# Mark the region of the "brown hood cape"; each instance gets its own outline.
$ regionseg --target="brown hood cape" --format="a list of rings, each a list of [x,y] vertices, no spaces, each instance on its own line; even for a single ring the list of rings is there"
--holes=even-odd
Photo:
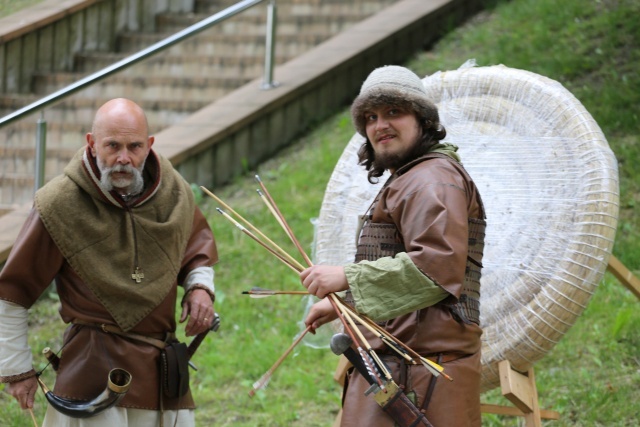
[[[192,228],[195,203],[189,184],[173,169],[169,161],[150,150],[144,169],[145,189],[139,198],[127,205],[115,192],[105,192],[100,186],[100,172],[87,146],[83,147],[76,154],[63,173],[37,192],[35,198],[35,206],[45,226],[66,260],[104,306],[123,331],[130,330],[165,299],[178,275]],[[137,267],[143,270],[144,277],[139,283],[131,277]]]

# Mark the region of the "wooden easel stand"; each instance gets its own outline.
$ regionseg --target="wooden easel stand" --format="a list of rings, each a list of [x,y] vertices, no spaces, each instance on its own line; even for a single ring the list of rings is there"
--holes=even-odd
[[[523,416],[525,419],[525,427],[541,427],[541,419],[551,419],[556,420],[560,418],[560,414],[557,411],[545,410],[539,408],[537,391],[533,367],[529,369],[525,375],[513,370],[508,360],[504,360],[498,363],[500,383],[502,394],[516,407],[482,404],[481,409],[483,413],[489,413],[512,416]]]

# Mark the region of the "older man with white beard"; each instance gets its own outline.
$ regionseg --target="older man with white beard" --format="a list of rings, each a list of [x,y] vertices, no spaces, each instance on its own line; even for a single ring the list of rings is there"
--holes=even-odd
[[[97,112],[85,146],[79,151],[62,173],[37,192],[33,208],[0,275],[0,382],[8,383],[6,390],[15,397],[23,409],[32,408],[38,386],[27,341],[27,311],[54,279],[60,300],[60,316],[69,326],[64,337],[53,395],[80,402],[91,401],[104,390],[111,368],[121,368],[132,374],[131,386],[124,398],[115,406],[89,418],[70,417],[49,406],[43,426],[121,426],[194,425],[194,403],[188,387],[168,397],[158,368],[162,346],[175,341],[177,285],[185,287],[180,322],[186,321],[185,334],[191,336],[208,330],[214,317],[213,264],[218,260],[215,240],[206,220],[196,205],[189,185],[166,160],[152,150],[155,137],[149,136],[147,117],[138,105],[128,99],[114,99],[103,105]]]

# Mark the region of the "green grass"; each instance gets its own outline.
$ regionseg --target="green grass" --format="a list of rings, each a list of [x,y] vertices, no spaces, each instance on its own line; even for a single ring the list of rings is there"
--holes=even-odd
[[[621,199],[619,229],[613,253],[638,276],[640,272],[640,227],[636,206],[640,200],[638,123],[640,89],[637,15],[640,7],[636,0],[604,0],[592,3],[581,0],[514,0],[501,3],[454,31],[428,51],[416,55],[406,64],[420,75],[456,68],[471,57],[481,65],[501,64],[538,73],[563,83],[585,106],[603,130],[619,162]],[[330,427],[340,405],[340,387],[331,379],[338,359],[328,350],[299,345],[274,374],[268,388],[251,399],[247,392],[288,347],[299,332],[305,308],[304,299],[290,295],[255,300],[240,294],[254,286],[284,289],[300,289],[296,276],[214,211],[215,204],[205,196],[200,203],[208,216],[219,245],[220,261],[216,269],[217,303],[222,322],[219,332],[208,337],[193,360],[199,369],[191,381],[198,406],[197,425],[252,427],[271,426]],[[561,420],[542,423],[549,426],[637,426],[640,391],[640,312],[637,299],[607,272],[582,316],[535,368],[541,407],[561,412]],[[254,173],[258,172],[305,248],[310,252],[313,238],[311,219],[318,215],[323,193],[337,159],[354,132],[346,108],[313,130],[285,152],[250,174],[223,188],[215,189],[216,194],[291,253],[296,253],[255,192]],[[30,339],[37,365],[42,363],[41,348],[58,346],[63,327],[57,317],[56,302],[46,297],[37,304],[31,316],[33,327]],[[0,393],[0,425],[31,426],[32,422],[5,393]],[[483,415],[483,426],[523,426],[518,418]],[[495,389],[482,396],[485,403],[509,404]],[[36,414],[42,420],[44,400],[39,392]],[[54,382],[48,372],[47,383]]]

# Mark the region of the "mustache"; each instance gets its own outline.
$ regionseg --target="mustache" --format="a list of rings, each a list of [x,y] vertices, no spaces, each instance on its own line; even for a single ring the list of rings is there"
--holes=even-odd
[[[121,188],[127,187],[129,192],[137,194],[143,190],[144,186],[144,182],[142,174],[146,160],[137,168],[130,164],[123,165],[121,164],[115,164],[111,167],[107,167],[99,156],[96,160],[101,174],[100,179],[100,186],[107,192],[114,190],[114,187]],[[126,173],[132,176],[130,178],[113,178],[112,175],[114,172],[119,173]]]
[[[121,172],[133,174],[138,170],[131,165],[129,164],[127,165],[116,165],[110,168],[105,168],[103,172],[104,173],[109,174],[113,172]]]

